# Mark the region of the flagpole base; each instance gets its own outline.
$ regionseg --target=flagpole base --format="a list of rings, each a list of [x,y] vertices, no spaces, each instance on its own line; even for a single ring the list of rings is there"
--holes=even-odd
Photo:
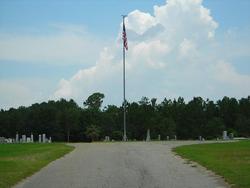
[[[123,137],[123,141],[125,142],[128,141],[127,136],[125,134]]]

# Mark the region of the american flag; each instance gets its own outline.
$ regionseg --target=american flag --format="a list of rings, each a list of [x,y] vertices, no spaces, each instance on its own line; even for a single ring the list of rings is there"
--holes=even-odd
[[[126,50],[128,50],[128,44],[127,39],[125,25],[123,21],[123,32],[122,36],[123,40],[123,45]]]

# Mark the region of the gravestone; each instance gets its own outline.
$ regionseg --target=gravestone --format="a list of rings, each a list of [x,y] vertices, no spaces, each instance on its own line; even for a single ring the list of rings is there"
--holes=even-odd
[[[223,131],[223,140],[227,140],[228,139],[227,132],[228,131]]]
[[[40,133],[39,136],[38,142],[41,143],[42,142],[42,138]]]
[[[49,137],[49,141],[47,142],[52,143],[52,139],[53,138]]]
[[[161,139],[161,135],[159,133],[158,137],[158,141],[162,140]]]
[[[109,136],[105,136],[105,140],[103,141],[108,142],[110,141],[110,137]]]
[[[146,140],[147,142],[150,141],[150,129],[147,130],[147,135]]]
[[[26,143],[26,135],[22,135],[22,143]]]
[[[45,143],[46,143],[46,134],[42,134],[42,142]]]
[[[177,140],[177,136],[175,134],[174,136],[174,140]]]
[[[29,138],[31,138],[30,142],[33,143],[34,142],[34,138],[32,133],[31,132],[31,137]]]
[[[5,143],[5,138],[4,137],[0,137],[0,143]]]
[[[16,137],[15,142],[18,143],[19,141],[19,135],[20,134],[16,133]]]
[[[29,143],[31,142],[31,138],[29,137],[27,137],[26,142]]]
[[[199,136],[199,141],[202,141],[202,136]]]
[[[169,136],[167,136],[167,140],[169,140]]]
[[[229,137],[232,141],[234,138],[234,134],[232,133],[230,133]]]

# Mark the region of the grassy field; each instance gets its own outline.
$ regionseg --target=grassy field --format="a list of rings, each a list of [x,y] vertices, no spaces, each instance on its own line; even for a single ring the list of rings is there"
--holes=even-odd
[[[15,184],[24,178],[29,176],[43,167],[52,161],[60,157],[73,150],[73,147],[62,144],[58,144],[52,143],[54,144],[0,144],[0,188],[10,187]]]
[[[217,174],[225,178],[226,181],[232,185],[232,187],[245,188],[250,188],[250,141],[241,141],[239,142],[227,143],[205,144],[185,146],[178,147],[174,149],[174,152],[185,158],[195,161],[209,169],[213,171]]]

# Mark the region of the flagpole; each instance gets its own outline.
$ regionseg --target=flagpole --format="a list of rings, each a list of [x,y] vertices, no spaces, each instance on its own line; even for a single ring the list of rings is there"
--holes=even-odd
[[[123,141],[127,141],[126,128],[126,103],[125,90],[126,92],[125,87],[125,50],[124,41],[123,43],[123,118],[124,122],[123,120],[124,128]],[[125,23],[124,24],[124,19],[126,16],[127,15],[122,15],[123,19],[123,27]]]

